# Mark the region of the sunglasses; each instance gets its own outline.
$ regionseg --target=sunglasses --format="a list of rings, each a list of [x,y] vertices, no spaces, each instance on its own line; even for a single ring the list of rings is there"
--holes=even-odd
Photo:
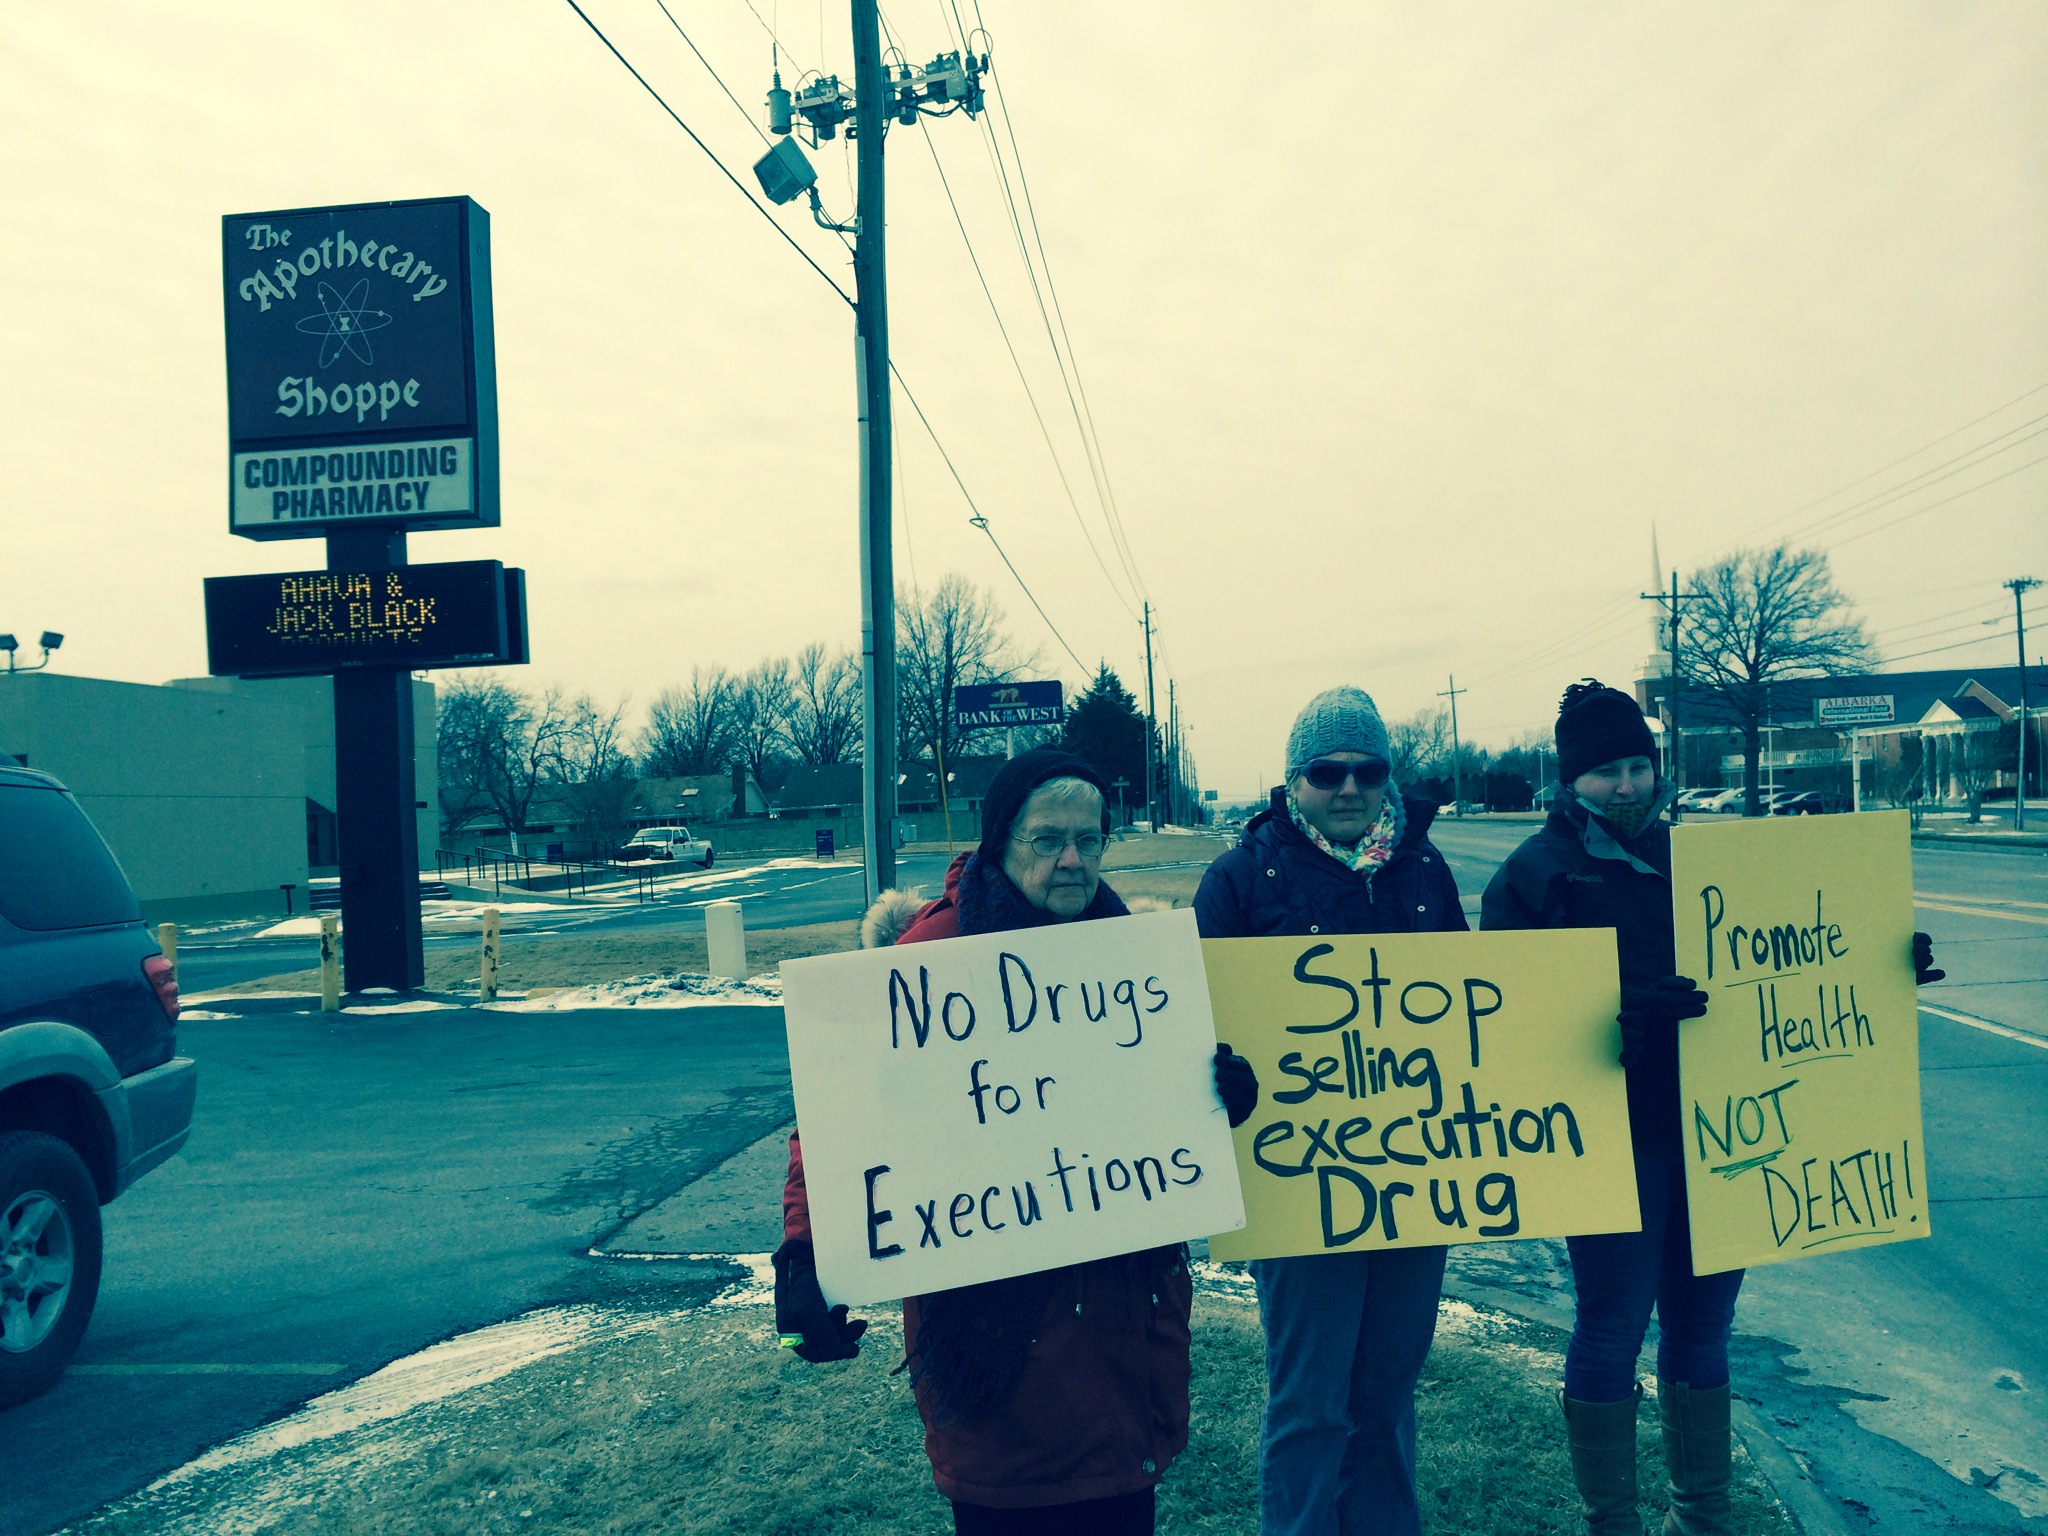
[[[1321,791],[1334,792],[1342,789],[1348,778],[1355,781],[1359,789],[1368,790],[1383,787],[1390,775],[1390,764],[1382,759],[1371,758],[1355,763],[1326,759],[1311,760],[1300,772],[1311,786]]]

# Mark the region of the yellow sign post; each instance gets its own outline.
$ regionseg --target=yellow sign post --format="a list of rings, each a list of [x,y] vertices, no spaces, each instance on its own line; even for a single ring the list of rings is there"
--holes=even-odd
[[[1927,1236],[1929,1227],[1919,1092],[1916,1001],[1910,952],[1912,925],[1910,846],[1906,812],[1676,827],[1671,838],[1678,967],[1705,988],[1711,1003],[1704,1018],[1680,1024],[1681,1108],[1695,1274],[1709,1274],[1825,1252]]]
[[[1204,940],[1204,962],[1218,1038],[1251,1061],[1262,1085],[1258,1110],[1233,1135],[1248,1224],[1209,1240],[1213,1257],[1230,1260],[1637,1229],[1640,1225],[1615,1016],[1619,1005],[1614,933],[1604,930]]]

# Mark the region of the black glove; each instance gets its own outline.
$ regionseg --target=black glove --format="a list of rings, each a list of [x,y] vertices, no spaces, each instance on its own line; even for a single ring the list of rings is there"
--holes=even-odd
[[[1680,975],[1669,975],[1645,986],[1625,988],[1623,994],[1623,1012],[1640,1014],[1644,1021],[1660,1021],[1674,1023],[1703,1016],[1708,1006],[1708,997],[1691,978]]]
[[[1678,1021],[1700,1017],[1706,1012],[1709,999],[1690,977],[1673,974],[1646,985],[1624,988],[1623,1007],[1617,1018],[1622,1042],[1618,1059],[1625,1069],[1644,1060],[1648,1032],[1653,1028],[1674,1026]]]
[[[1245,1058],[1235,1055],[1228,1044],[1218,1044],[1214,1059],[1214,1082],[1216,1091],[1226,1110],[1229,1126],[1234,1129],[1242,1125],[1253,1113],[1258,1099],[1258,1085],[1253,1068]]]
[[[775,1271],[775,1308],[778,1331],[786,1337],[801,1336],[802,1342],[794,1347],[796,1355],[812,1363],[855,1358],[859,1340],[868,1327],[866,1320],[849,1320],[845,1304],[828,1309],[816,1277],[812,1243],[803,1239],[787,1239],[772,1257]]]
[[[1912,959],[1915,971],[1916,984],[1924,985],[1941,980],[1946,976],[1945,970],[1934,968],[1931,936],[1924,932],[1915,932],[1912,937]]]
[[[1646,1032],[1652,1023],[1658,1022],[1654,1017],[1635,1010],[1624,1010],[1617,1017],[1621,1038],[1621,1047],[1617,1059],[1625,1069],[1645,1060]]]

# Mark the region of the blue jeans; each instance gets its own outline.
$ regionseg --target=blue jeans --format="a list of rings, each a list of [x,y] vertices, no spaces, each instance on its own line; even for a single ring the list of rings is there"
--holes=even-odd
[[[1447,1253],[1440,1246],[1262,1260],[1251,1265],[1262,1309],[1269,1389],[1261,1436],[1261,1536],[1420,1536],[1420,1519],[1415,1487],[1415,1386],[1432,1341]]]
[[[1652,1155],[1635,1159],[1642,1230],[1567,1238],[1576,1295],[1576,1317],[1565,1365],[1565,1395],[1583,1402],[1614,1403],[1633,1396],[1637,1362],[1654,1305],[1660,1328],[1657,1356],[1657,1377],[1699,1388],[1721,1387],[1729,1381],[1728,1346],[1743,1270],[1696,1277],[1692,1269],[1683,1164],[1677,1157]]]

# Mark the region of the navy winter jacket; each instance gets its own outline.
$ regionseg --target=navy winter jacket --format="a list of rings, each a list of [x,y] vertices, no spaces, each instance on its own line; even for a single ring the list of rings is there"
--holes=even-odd
[[[1275,789],[1272,806],[1251,820],[1238,845],[1216,859],[1203,877],[1194,900],[1199,930],[1207,938],[1453,931],[1468,929],[1453,876],[1440,852],[1426,838],[1437,808],[1433,802],[1403,797],[1406,827],[1390,859],[1367,879],[1317,848],[1294,824],[1282,790]]]
[[[1655,814],[1631,840],[1568,793],[1561,793],[1542,828],[1519,846],[1499,868],[1482,896],[1481,928],[1486,931],[1567,928],[1611,928],[1616,931],[1622,1003],[1627,1009],[1632,995],[1676,971],[1669,824]],[[1627,1088],[1632,1135],[1638,1153],[1679,1151],[1678,1025],[1663,1020],[1646,1026],[1643,1052],[1628,1065]],[[1669,787],[1659,783],[1658,809],[1669,797]]]

